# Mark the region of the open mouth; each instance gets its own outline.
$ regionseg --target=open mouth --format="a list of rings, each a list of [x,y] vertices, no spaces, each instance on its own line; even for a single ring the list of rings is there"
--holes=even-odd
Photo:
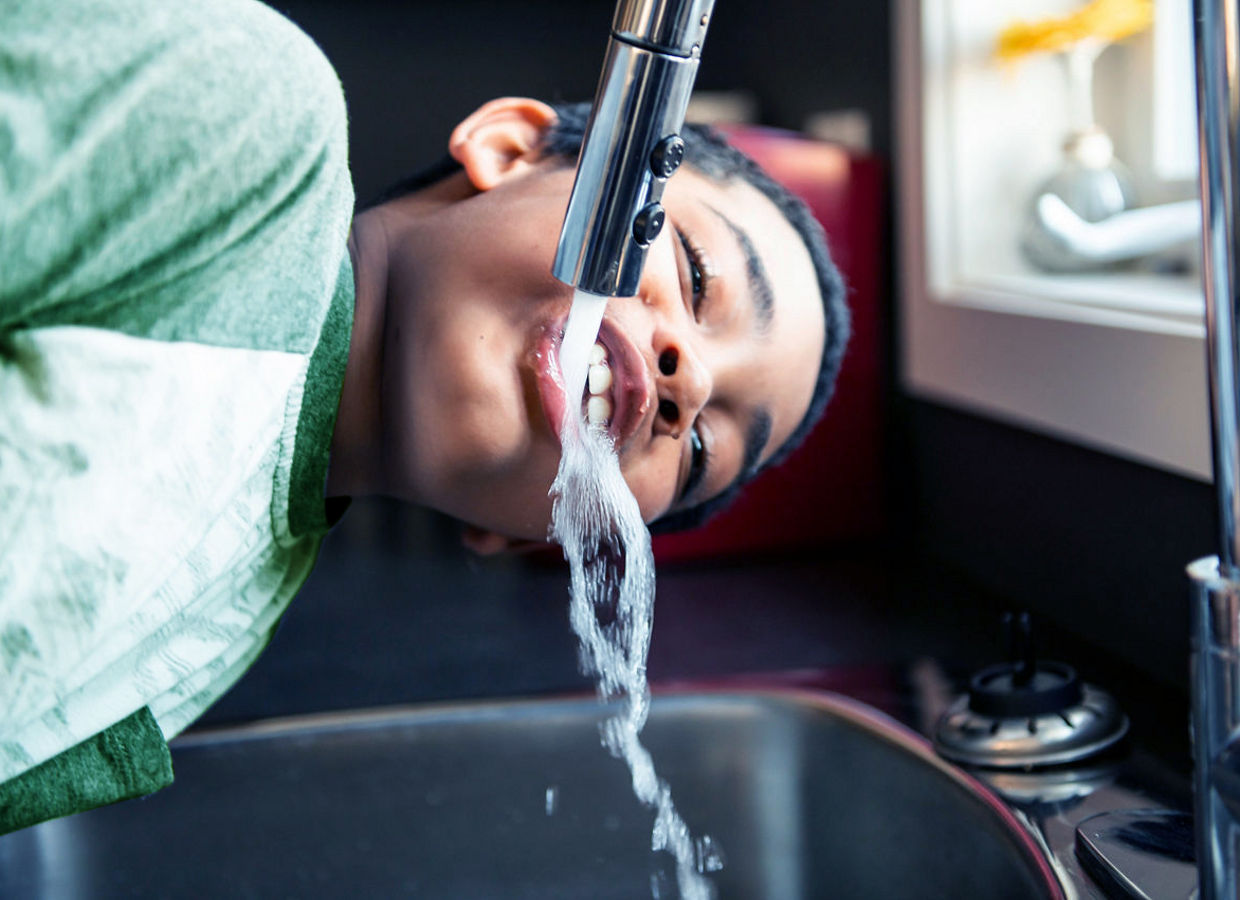
[[[608,319],[604,320],[597,339],[590,352],[587,380],[579,404],[580,414],[589,427],[605,433],[618,450],[636,433],[649,408],[652,394],[649,373],[640,353],[629,338]],[[559,343],[563,336],[563,322],[559,322],[544,335],[538,375],[538,383],[544,411],[553,432],[559,438],[563,413],[567,403],[559,368]]]
[[[606,430],[613,424],[613,415],[616,404],[612,390],[615,381],[610,365],[610,360],[606,347],[597,341],[590,350],[588,372],[582,407],[583,416],[592,428]]]
[[[583,396],[583,415],[590,426],[604,430],[618,449],[627,443],[636,432],[649,410],[654,393],[648,369],[643,358],[628,336],[610,320],[605,318],[596,341],[590,352],[587,382]]]

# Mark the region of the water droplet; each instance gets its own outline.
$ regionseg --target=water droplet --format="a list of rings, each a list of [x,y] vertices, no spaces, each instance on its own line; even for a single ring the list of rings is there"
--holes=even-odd
[[[695,841],[696,868],[699,873],[716,872],[724,869],[725,861],[723,851],[710,835],[703,835]]]
[[[668,847],[668,823],[665,817],[658,816],[653,826],[651,840],[651,847],[652,851],[658,851]]]

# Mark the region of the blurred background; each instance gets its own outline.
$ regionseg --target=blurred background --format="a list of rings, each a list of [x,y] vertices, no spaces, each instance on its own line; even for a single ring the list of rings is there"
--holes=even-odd
[[[1033,186],[1052,172],[1065,129],[1060,73],[1052,59],[1005,67],[989,60],[998,27],[1010,20],[1069,11],[1080,3],[718,0],[697,83],[698,111],[742,126],[738,137],[805,193],[824,223],[849,280],[857,329],[836,400],[819,431],[786,471],[770,475],[737,510],[702,535],[661,542],[656,622],[649,668],[653,683],[829,668],[856,691],[933,660],[948,686],[958,686],[977,665],[1003,658],[1000,613],[1029,610],[1042,652],[1070,662],[1119,698],[1139,735],[1177,767],[1187,768],[1187,563],[1213,551],[1214,505],[1208,480],[1199,310],[1192,264],[1169,263],[1064,276],[1035,271],[1014,252],[1008,270],[981,270],[1005,254],[976,249],[977,233],[1013,234]],[[553,555],[478,560],[462,552],[452,523],[398,504],[359,500],[326,541],[318,567],[259,662],[199,726],[294,713],[414,702],[587,691],[567,620],[567,575]],[[341,76],[350,112],[351,163],[359,202],[443,153],[451,126],[484,100],[512,93],[568,101],[593,95],[613,6],[608,0],[349,2],[274,3],[318,42]],[[1133,66],[1156,71],[1155,28],[1098,57],[1098,117],[1145,188],[1157,168],[1140,153],[1152,116],[1133,112]],[[1191,182],[1180,172],[1150,202],[1181,198]],[[1124,297],[1183,298],[1134,312]]]

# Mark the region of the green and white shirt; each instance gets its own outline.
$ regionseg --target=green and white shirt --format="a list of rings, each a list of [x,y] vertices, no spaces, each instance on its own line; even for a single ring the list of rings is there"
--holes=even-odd
[[[0,0],[0,629],[0,783],[16,778],[131,716],[151,717],[165,740],[181,731],[237,680],[265,645],[280,615],[309,573],[328,525],[323,502],[327,457],[348,350],[355,284],[346,246],[353,206],[344,100],[336,74],[311,40],[284,18],[252,0],[170,3],[165,0]]]

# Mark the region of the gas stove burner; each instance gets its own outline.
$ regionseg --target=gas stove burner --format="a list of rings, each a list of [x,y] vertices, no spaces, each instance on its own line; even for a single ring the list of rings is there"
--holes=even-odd
[[[1031,629],[1027,613],[1017,618],[1005,617],[1010,644],[1018,660],[985,668],[972,677],[968,693],[957,700],[938,721],[933,742],[941,756],[966,765],[999,768],[1028,768],[1073,763],[1091,757],[1115,745],[1128,732],[1129,722],[1112,697],[1100,689],[1082,682],[1072,667],[1062,663],[1036,660],[1033,655]]]

